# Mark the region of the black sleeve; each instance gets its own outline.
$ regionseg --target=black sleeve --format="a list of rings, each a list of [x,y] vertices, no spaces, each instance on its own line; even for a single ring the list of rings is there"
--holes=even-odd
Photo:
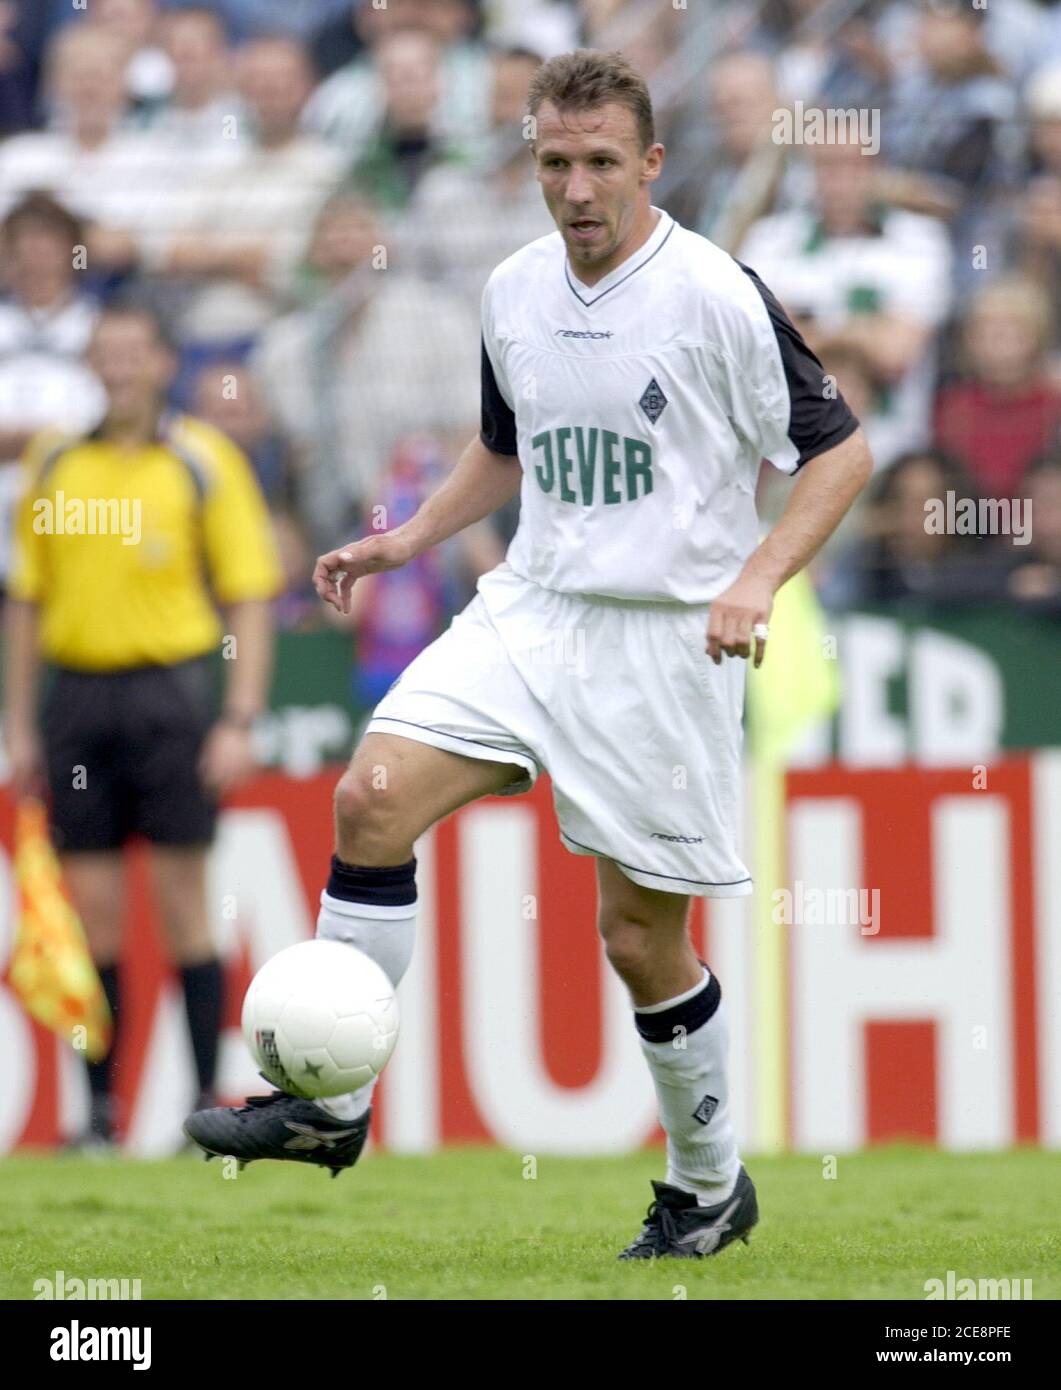
[[[502,396],[483,340],[481,347],[481,424],[480,439],[487,448],[498,454],[516,456],[518,452],[515,415]]]
[[[826,392],[826,374],[820,361],[807,344],[773,294],[750,268],[738,262],[754,284],[766,307],[774,330],[785,374],[791,406],[789,437],[799,454],[797,469],[813,458],[837,446],[856,432],[859,422],[838,391]]]

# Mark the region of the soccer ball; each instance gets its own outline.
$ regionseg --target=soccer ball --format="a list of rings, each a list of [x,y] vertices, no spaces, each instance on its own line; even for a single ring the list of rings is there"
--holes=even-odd
[[[398,1035],[399,1011],[394,989],[384,971],[363,952],[341,942],[313,939],[285,948],[266,962],[253,978],[243,1002],[242,1029],[247,1045],[265,1077],[282,1091],[308,1099],[336,1096],[357,1089],[378,1076],[390,1057]]]

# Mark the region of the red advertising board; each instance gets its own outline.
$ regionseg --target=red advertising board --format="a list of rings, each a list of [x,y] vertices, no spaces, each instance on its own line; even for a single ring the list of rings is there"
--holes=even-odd
[[[770,892],[784,928],[786,1139],[797,1150],[835,1151],[902,1136],[963,1148],[1061,1141],[1061,966],[1060,883],[1049,849],[1061,842],[1061,758],[1040,752],[973,770],[827,768],[789,774],[786,807],[787,884]],[[618,1152],[658,1138],[653,1098],[622,988],[607,970],[596,934],[593,860],[571,855],[558,842],[548,782],[524,798],[491,798],[456,814],[418,845],[420,910],[416,959],[401,989],[402,1037],[379,1091],[374,1140],[396,1149],[426,1151],[446,1141],[493,1140],[539,1152]],[[256,966],[282,946],[310,934],[330,853],[333,771],[303,780],[265,774],[233,801],[223,818],[210,872],[211,907],[227,972],[226,1036],[222,1052],[221,1087],[234,1099],[256,1080],[238,1036],[239,1001]],[[125,1006],[117,1068],[130,1148],[146,1154],[171,1150],[194,1091],[187,1034],[149,895],[143,849],[133,848],[123,981]],[[721,978],[732,1034],[736,1125],[748,1150],[756,1149],[764,1084],[762,999],[757,990],[757,952],[765,949],[748,899],[693,903],[693,941]],[[0,986],[0,1037],[7,1073],[0,1110],[0,1149],[53,1142],[76,1125],[86,1100],[78,1061],[66,1046],[26,1018],[6,983]],[[0,795],[0,963],[10,956],[14,894],[9,862],[13,807]]]

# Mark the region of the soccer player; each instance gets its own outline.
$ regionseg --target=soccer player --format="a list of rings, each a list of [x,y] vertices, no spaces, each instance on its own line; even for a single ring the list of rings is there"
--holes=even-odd
[[[413,661],[379,705],[336,793],[336,848],[318,922],[318,935],[351,943],[373,957],[397,984],[410,960],[416,904],[414,841],[435,822],[479,796],[525,792],[543,768],[551,776],[563,843],[597,860],[600,929],[609,961],[627,986],[668,1141],[666,1181],[656,1183],[647,1221],[622,1258],[703,1257],[746,1235],[758,1218],[755,1189],[738,1156],[728,1101],[726,1021],[719,982],[692,949],[686,926],[690,896],[748,895],[753,887],[736,847],[744,661],[763,659],[773,595],[823,545],[869,477],[872,461],[859,425],[769,291],[750,270],[652,205],[649,191],[664,162],[646,85],[621,55],[579,50],[544,64],[531,88],[536,175],[558,230],[509,257],[491,275],[482,302],[482,426],[445,483],[407,524],[319,558],[316,590],[342,612],[356,578],[396,567],[505,504],[520,489],[522,519],[505,561],[479,581],[477,596],[444,634]],[[185,1128],[208,1152],[312,1161],[337,1171],[357,1160],[369,1125],[370,1086],[349,1096],[313,1104],[278,1092],[243,1107],[193,1114]],[[798,477],[781,521],[760,545],[753,494],[762,457]]]

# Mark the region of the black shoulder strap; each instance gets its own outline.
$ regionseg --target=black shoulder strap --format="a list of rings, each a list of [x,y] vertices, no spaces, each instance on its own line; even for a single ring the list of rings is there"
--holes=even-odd
[[[41,487],[62,456],[83,441],[83,437],[71,436],[55,442],[39,462],[36,469],[35,485]]]
[[[198,505],[201,509],[210,485],[209,469],[195,449],[184,442],[176,439],[176,430],[177,416],[167,413],[159,422],[159,436],[169,450],[186,468],[195,488]]]
[[[159,421],[158,436],[170,452],[186,469],[195,489],[199,560],[204,581],[212,592],[212,585],[205,538],[205,503],[211,484],[211,476],[209,467],[195,447],[176,438],[179,416],[174,412],[166,411]]]

